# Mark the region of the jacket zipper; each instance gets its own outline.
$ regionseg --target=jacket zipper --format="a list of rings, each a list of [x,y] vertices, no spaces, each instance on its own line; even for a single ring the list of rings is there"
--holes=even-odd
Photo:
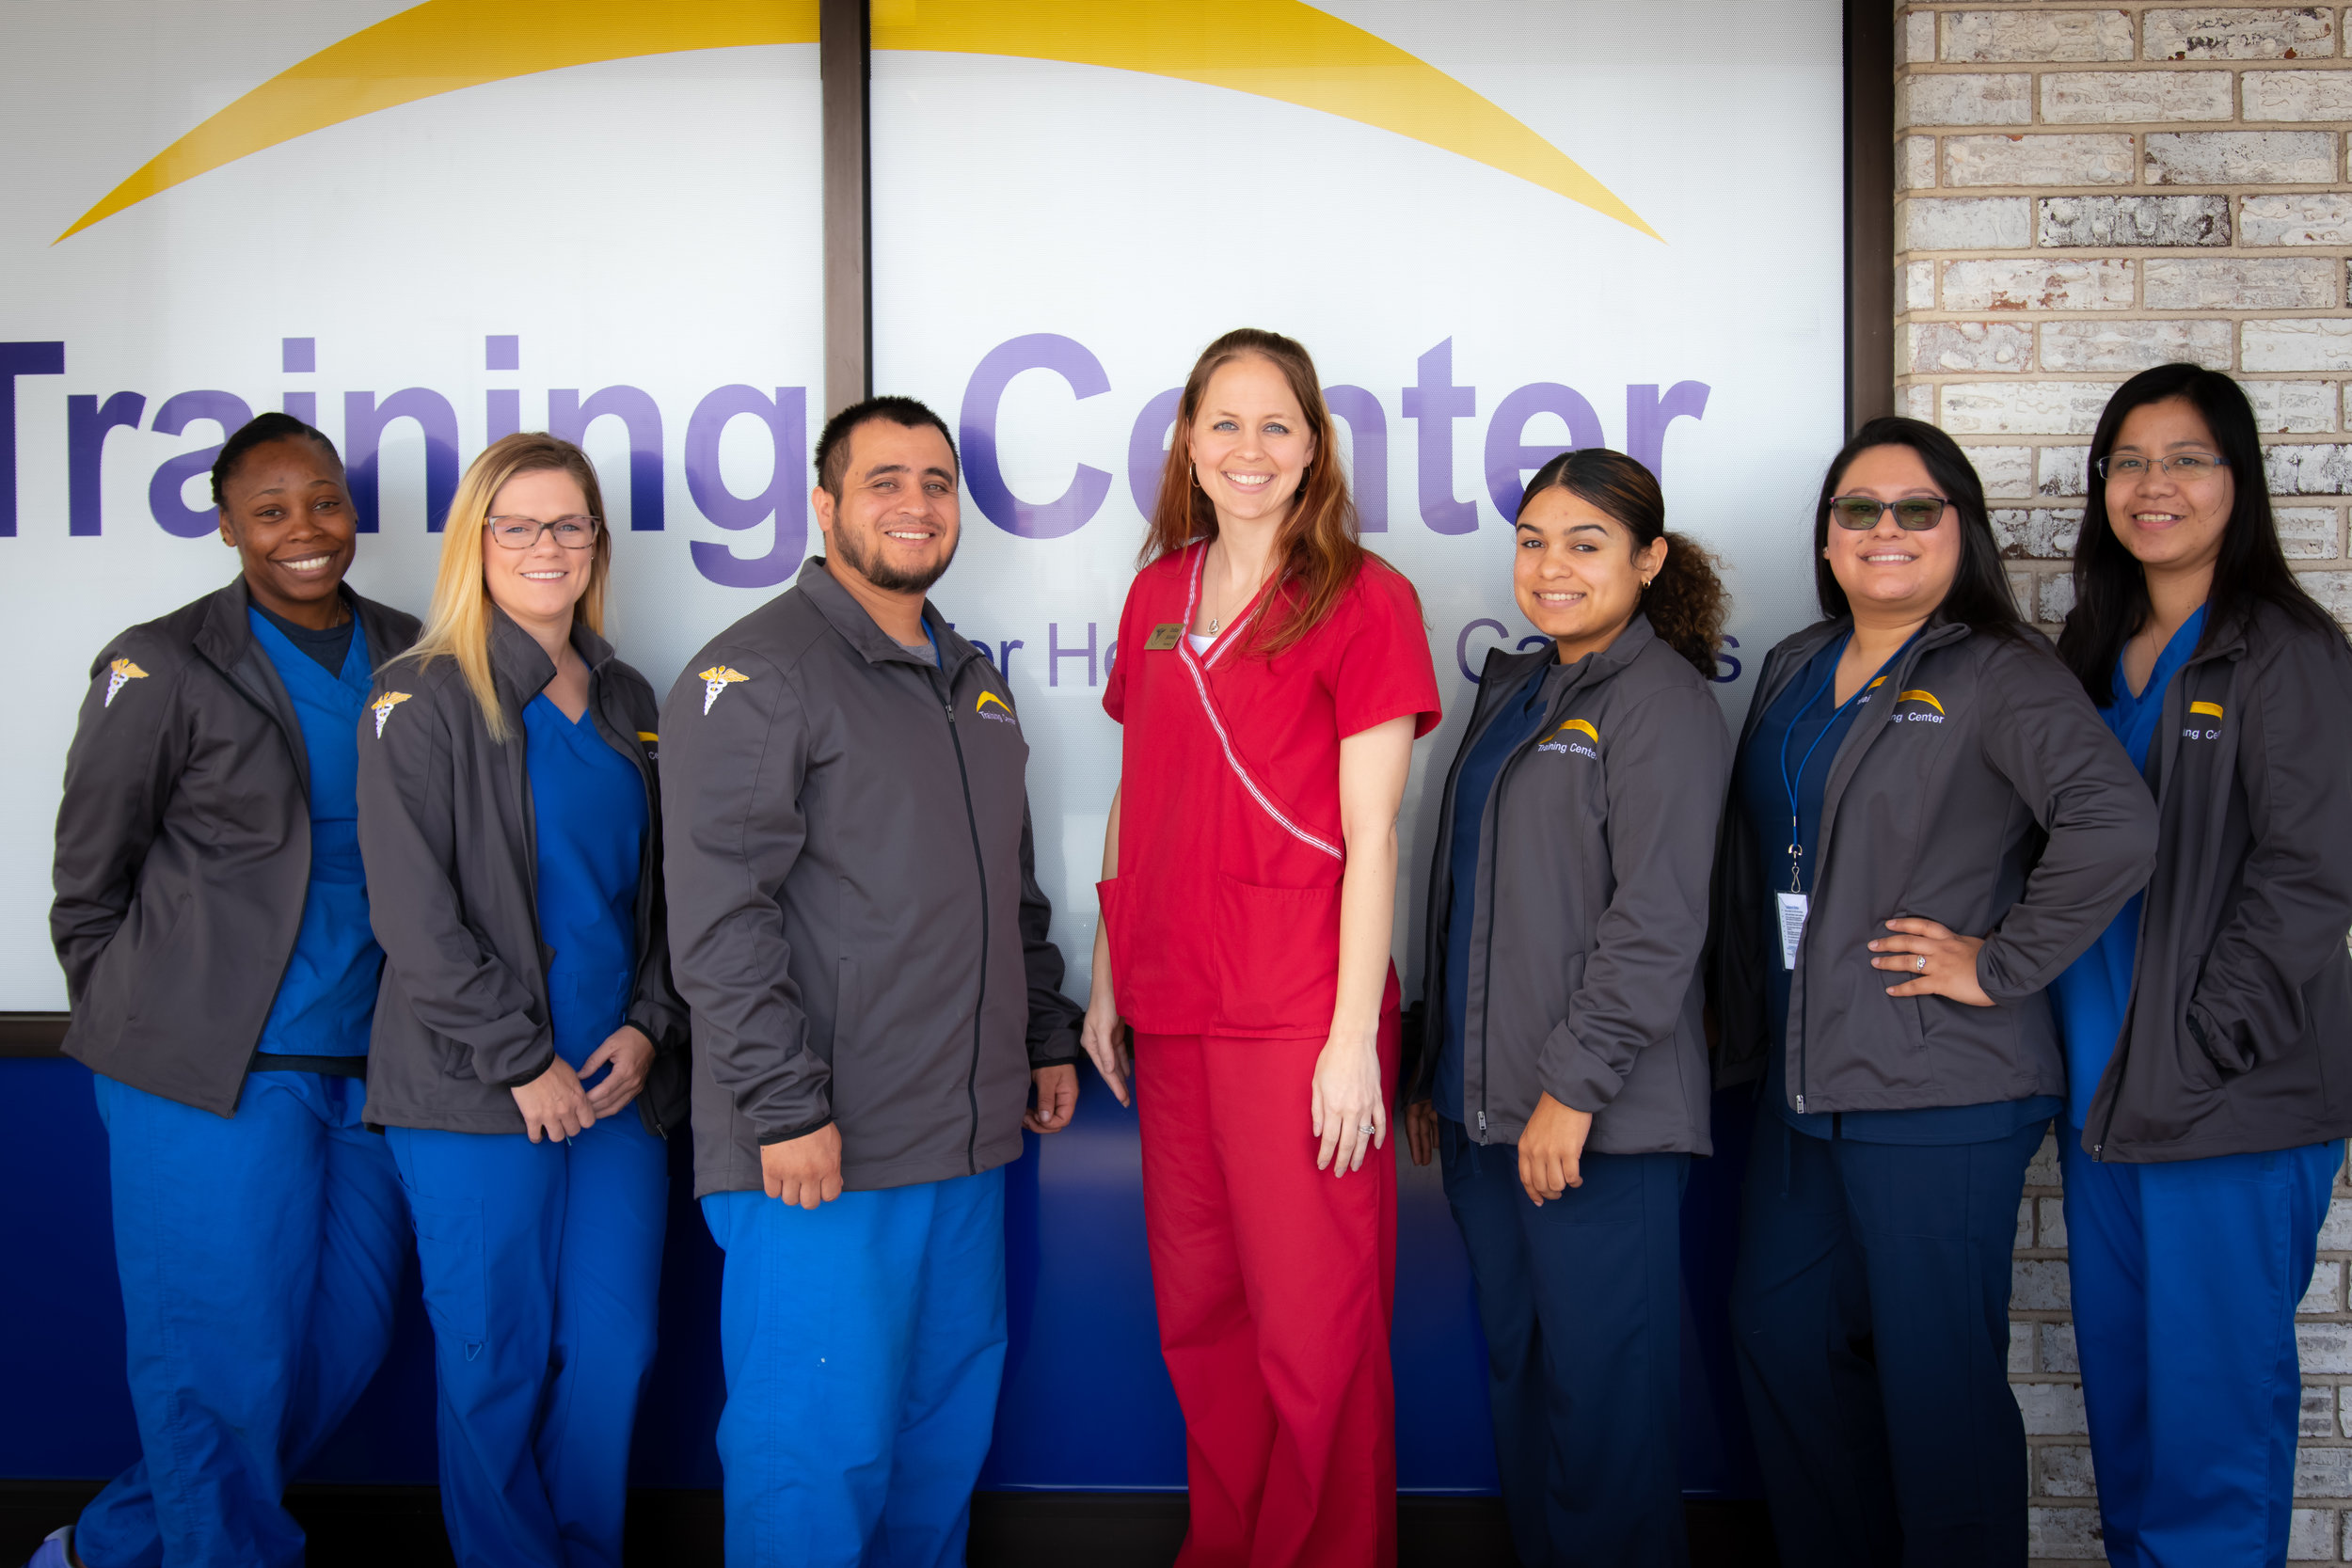
[[[652,881],[656,864],[644,855],[641,845],[641,867],[635,923],[636,972],[631,974],[631,997],[633,1001],[637,973],[641,973],[649,958]],[[648,816],[646,833],[649,838],[659,830],[655,785],[650,766],[644,759],[644,746],[641,740],[633,755],[645,795]],[[600,705],[599,700],[604,689],[599,670],[592,670],[591,711],[617,735],[634,735],[634,725],[624,731]],[[642,1118],[658,1137],[667,1138],[667,1131],[649,1096],[641,1091],[635,1101]],[[624,1007],[624,1022],[628,1022],[628,1008]]]
[[[977,1174],[977,1137],[979,1117],[977,1094],[977,1076],[980,1059],[986,991],[990,927],[985,863],[965,760],[954,717],[953,696],[942,705],[956,754],[979,883],[982,914],[979,957],[979,989],[975,1009],[971,1060],[967,1075],[967,1099],[971,1128],[967,1137],[967,1165]]]

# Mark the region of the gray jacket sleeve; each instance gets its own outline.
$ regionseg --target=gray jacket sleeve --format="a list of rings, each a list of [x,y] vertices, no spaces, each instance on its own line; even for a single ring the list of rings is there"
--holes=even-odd
[[[1029,810],[1025,798],[1020,853],[1022,886],[1019,920],[1026,975],[1028,1003],[1027,1049],[1031,1069],[1083,1060],[1078,1036],[1082,1009],[1061,991],[1066,968],[1061,952],[1050,940],[1052,909],[1035,876],[1032,829]]]
[[[665,873],[673,976],[694,1019],[696,1043],[715,1085],[730,1096],[762,1145],[783,1142],[819,1129],[831,1121],[830,1066],[811,1049],[801,990],[792,977],[784,913],[785,884],[806,843],[807,824],[799,802],[810,747],[806,716],[791,682],[769,664],[739,649],[726,656],[750,675],[707,703],[705,683],[690,671],[681,676],[666,703],[662,720]]]
[[[391,711],[379,736],[373,713],[363,712],[358,728],[357,791],[358,837],[368,881],[371,923],[402,998],[428,1029],[469,1049],[475,1076],[484,1084],[509,1089],[537,1079],[555,1058],[551,1027],[532,989],[470,927],[451,874],[458,856],[453,795],[455,776],[445,704],[474,700],[447,664],[437,673],[450,677],[454,689],[433,690],[431,675],[403,664],[394,667],[403,684],[420,684],[413,698]]]
[[[2228,916],[2207,948],[2187,1009],[2189,1028],[2218,1071],[2227,1077],[2251,1069],[2301,1042],[2306,1031],[2302,988],[2343,950],[2352,913],[2352,836],[2341,822],[2344,784],[2352,777],[2352,657],[2308,633],[2290,635],[2256,678],[2240,683],[2241,768],[2252,843]]]
[[[1978,956],[1979,985],[1995,1001],[2016,1001],[2042,990],[2090,945],[2153,870],[2158,833],[2157,812],[2148,786],[2070,672],[2041,650],[2003,647],[1987,663],[1984,694],[1999,710],[1979,726],[1980,746],[1988,765],[2009,782],[2046,835],[2046,844],[2019,897],[1986,939]]]
[[[1705,689],[1666,689],[1626,712],[1610,742],[1607,768],[1607,839],[1615,885],[1565,1019],[1552,1028],[1538,1056],[1538,1080],[1545,1092],[1573,1109],[1596,1114],[1613,1103],[1643,1049],[1674,1037],[1708,932],[1710,876],[1731,760],[1731,744],[1719,705]]]
[[[55,843],[50,933],[68,983],[69,1006],[78,1006],[93,970],[127,913],[147,852],[157,835],[171,795],[188,761],[188,727],[178,720],[178,689],[186,666],[146,654],[157,672],[147,678],[125,679],[107,704],[112,660],[120,656],[138,663],[142,651],[125,641],[110,646],[97,657],[68,755]]]

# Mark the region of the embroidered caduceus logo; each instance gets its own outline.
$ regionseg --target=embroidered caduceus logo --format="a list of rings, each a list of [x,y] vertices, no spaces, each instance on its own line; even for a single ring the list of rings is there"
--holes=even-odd
[[[388,719],[398,705],[409,700],[409,694],[397,691],[385,691],[370,705],[374,719],[376,738],[381,739]]]
[[[149,673],[126,657],[117,657],[110,662],[108,683],[101,707],[108,707],[127,683],[134,679],[147,678]]]
[[[705,683],[706,697],[703,712],[707,715],[718,697],[732,684],[746,681],[748,677],[735,669],[723,665],[715,665],[698,673],[697,677]]]

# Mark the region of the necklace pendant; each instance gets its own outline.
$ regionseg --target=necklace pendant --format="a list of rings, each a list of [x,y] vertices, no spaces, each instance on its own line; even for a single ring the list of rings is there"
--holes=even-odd
[[[1221,623],[1217,618],[1212,617],[1208,632],[1212,635],[1217,634]]]

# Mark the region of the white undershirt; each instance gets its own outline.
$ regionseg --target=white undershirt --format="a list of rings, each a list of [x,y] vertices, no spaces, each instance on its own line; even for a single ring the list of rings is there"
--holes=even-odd
[[[1207,634],[1188,634],[1187,641],[1197,656],[1204,656],[1216,640],[1215,636]]]

